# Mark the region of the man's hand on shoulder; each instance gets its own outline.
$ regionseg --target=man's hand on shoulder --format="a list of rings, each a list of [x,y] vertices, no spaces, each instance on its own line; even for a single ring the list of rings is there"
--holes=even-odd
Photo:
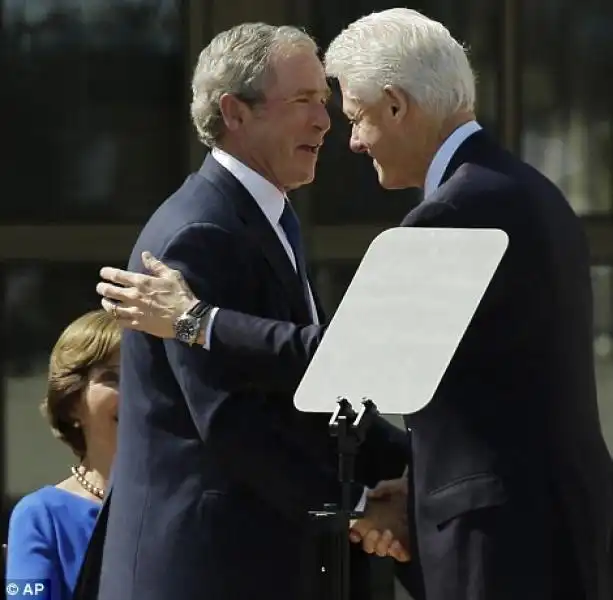
[[[180,272],[169,267],[145,251],[142,255],[143,265],[150,275],[135,273],[111,267],[103,267],[99,274],[104,281],[97,283],[96,290],[103,298],[101,302],[104,309],[115,317],[122,326],[144,332],[160,338],[175,338],[174,324],[178,317],[195,305],[198,301]]]

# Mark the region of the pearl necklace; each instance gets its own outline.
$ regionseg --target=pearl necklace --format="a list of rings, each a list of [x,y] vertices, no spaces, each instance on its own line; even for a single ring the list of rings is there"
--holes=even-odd
[[[78,483],[87,491],[98,498],[102,500],[104,499],[104,489],[94,486],[91,482],[86,479],[85,475],[86,471],[84,466],[80,465],[79,467],[73,466],[71,467],[71,471],[73,476]]]

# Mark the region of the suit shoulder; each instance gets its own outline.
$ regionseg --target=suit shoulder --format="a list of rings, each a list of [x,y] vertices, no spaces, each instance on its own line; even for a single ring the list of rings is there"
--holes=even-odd
[[[508,153],[504,153],[503,157],[497,156],[479,163],[464,163],[453,174],[437,191],[433,198],[463,212],[478,212],[495,215],[499,219],[510,218],[515,219],[518,212],[535,217],[545,214],[550,216],[561,215],[571,216],[572,209],[559,188],[544,175],[530,165]]]
[[[185,181],[182,186],[167,199],[153,214],[147,223],[163,224],[168,228],[179,228],[190,223],[210,223],[222,226],[229,226],[233,223],[236,216],[231,199],[219,188],[207,179],[197,174],[192,174]]]
[[[568,204],[560,189],[542,173],[532,166],[505,150],[495,149],[491,153],[477,161],[462,164],[439,190],[441,196],[451,197],[452,196],[478,198],[493,196],[499,198],[512,198],[515,204],[523,200],[533,203],[534,199],[540,200],[545,197]]]
[[[174,238],[192,225],[209,224],[221,230],[232,231],[236,230],[240,225],[233,203],[221,190],[208,180],[197,174],[192,174],[185,181],[182,186],[167,199],[153,214],[142,229],[134,247],[130,261],[130,268],[136,268],[140,263],[140,253],[145,250],[149,251],[158,256],[170,242]]]
[[[495,206],[495,211],[498,215],[502,215],[501,207],[512,204],[504,200],[516,199],[520,194],[520,187],[514,179],[501,172],[473,163],[467,163],[462,165],[433,193],[410,212],[403,221],[402,225],[425,225],[458,226],[463,225],[467,218],[470,223],[478,214],[479,218],[474,222],[480,222]]]
[[[437,191],[437,195],[441,201],[456,201],[468,198],[475,200],[495,195],[500,198],[517,195],[522,189],[521,183],[518,179],[503,171],[475,163],[464,163],[453,174]]]

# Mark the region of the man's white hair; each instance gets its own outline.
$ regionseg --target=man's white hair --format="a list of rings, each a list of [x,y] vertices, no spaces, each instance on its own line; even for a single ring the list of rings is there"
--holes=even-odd
[[[459,111],[473,111],[475,102],[475,78],[464,48],[441,23],[430,19],[416,11],[404,8],[394,8],[366,16],[352,23],[332,41],[325,55],[325,64],[327,75],[337,79],[350,95],[360,101],[368,103],[377,101],[386,85],[395,85],[402,89],[426,111],[441,118],[445,118]]]
[[[302,49],[307,49],[317,53],[317,45],[311,37],[300,29],[290,26],[274,26],[263,23],[245,23],[218,34],[201,53],[193,75],[192,86],[193,97],[191,105],[191,116],[200,139],[205,145],[212,147],[216,145],[224,131],[224,125],[219,104],[222,94],[233,94],[245,102],[252,105],[264,100],[266,87],[271,85],[271,62],[274,56],[283,56]]]

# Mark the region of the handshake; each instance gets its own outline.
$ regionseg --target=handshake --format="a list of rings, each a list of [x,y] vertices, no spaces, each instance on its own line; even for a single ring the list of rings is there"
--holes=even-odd
[[[350,525],[349,539],[354,543],[361,543],[363,550],[369,554],[375,554],[382,557],[390,556],[399,562],[408,562],[410,558],[409,549],[407,513],[407,503],[408,483],[406,477],[399,479],[380,482],[374,489],[369,491],[363,517],[353,520]]]

